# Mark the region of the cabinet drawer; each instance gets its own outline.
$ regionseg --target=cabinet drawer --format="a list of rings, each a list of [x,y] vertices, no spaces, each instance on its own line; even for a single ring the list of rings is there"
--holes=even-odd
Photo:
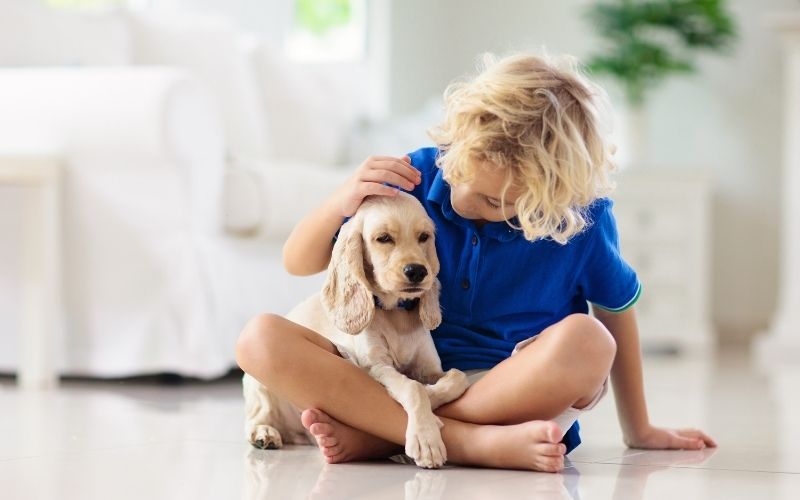
[[[646,286],[660,284],[680,286],[685,287],[690,280],[688,274],[689,264],[685,245],[672,243],[654,244],[647,244],[631,242],[624,242],[621,249],[623,257],[634,269]]]
[[[636,241],[644,240],[651,241],[679,241],[688,233],[687,226],[692,220],[684,209],[678,206],[668,206],[663,204],[651,205],[630,202],[626,199],[615,206],[614,211],[621,240]]]
[[[688,302],[686,293],[684,288],[680,287],[660,285],[649,286],[645,283],[640,297],[635,306],[638,316],[643,320],[650,322],[656,322],[661,321],[671,323],[679,322],[682,319],[692,314],[691,306]]]

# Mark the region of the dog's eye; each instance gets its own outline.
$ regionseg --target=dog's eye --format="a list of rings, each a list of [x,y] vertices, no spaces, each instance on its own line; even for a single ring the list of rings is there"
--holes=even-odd
[[[394,241],[389,234],[385,233],[382,234],[375,240],[381,243],[391,243]]]
[[[425,242],[429,239],[430,235],[428,233],[424,232],[420,234],[419,238],[419,242],[421,243]]]

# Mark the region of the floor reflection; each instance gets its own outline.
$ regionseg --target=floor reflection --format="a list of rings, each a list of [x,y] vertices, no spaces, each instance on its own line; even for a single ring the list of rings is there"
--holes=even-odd
[[[319,455],[317,460],[309,460],[309,453],[292,453],[292,446],[280,451],[251,449],[246,452],[243,494],[244,500],[261,500],[275,498],[302,498],[311,500],[332,499],[370,499],[439,500],[450,498],[483,500],[487,498],[515,498],[522,494],[534,498],[559,499],[580,499],[582,490],[580,482],[582,467],[603,465],[599,463],[574,463],[567,461],[567,467],[562,473],[556,474],[447,466],[438,470],[426,470],[410,465],[402,465],[387,461],[361,462],[345,464],[326,464]],[[701,451],[677,450],[656,452],[637,450],[628,450],[616,460],[607,462],[609,472],[616,470],[612,499],[635,499],[644,498],[647,482],[652,474],[676,467],[701,464],[716,453],[716,449],[709,448]],[[638,464],[637,460],[644,456],[650,457],[647,463]]]
[[[701,464],[705,462],[717,452],[718,448],[708,448],[701,450],[636,450],[632,449],[626,450],[620,460],[616,460],[613,462],[632,466],[623,466],[619,467],[615,481],[612,496],[613,500],[632,499],[644,499],[648,481],[651,475],[657,472],[664,471],[676,467]],[[648,457],[648,460],[640,463],[638,459]]]

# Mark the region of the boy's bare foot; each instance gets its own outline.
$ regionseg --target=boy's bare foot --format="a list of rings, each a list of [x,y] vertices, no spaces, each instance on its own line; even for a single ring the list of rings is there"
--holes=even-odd
[[[339,463],[352,461],[385,458],[397,454],[403,453],[403,447],[339,422],[320,410],[314,409],[305,409],[301,415],[302,425],[315,436],[318,445],[327,463]]]
[[[558,425],[550,421],[530,421],[512,425],[479,425],[469,424],[465,431],[466,440],[458,439],[460,450],[451,450],[452,446],[448,450],[448,456],[465,465],[476,465],[500,468],[532,470],[546,472],[558,472],[564,469],[564,456],[566,452],[566,446],[560,442],[562,434]]]
[[[549,472],[563,471],[566,448],[560,441],[562,433],[556,423],[548,421],[531,421],[519,424],[502,426],[489,425],[461,424],[458,429],[465,434],[458,441],[458,450],[448,448],[448,455],[453,463],[501,468],[534,470]],[[386,457],[404,452],[402,447],[337,421],[320,410],[308,409],[301,414],[302,423],[316,438],[319,447],[328,463],[336,463]]]

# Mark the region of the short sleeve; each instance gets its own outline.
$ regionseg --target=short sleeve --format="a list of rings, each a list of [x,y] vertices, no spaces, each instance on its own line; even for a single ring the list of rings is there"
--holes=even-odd
[[[642,287],[635,271],[623,258],[620,251],[616,222],[611,210],[613,202],[604,198],[592,212],[593,221],[588,230],[586,243],[589,254],[579,281],[585,299],[600,308],[613,312],[621,312],[633,306],[640,296]]]
[[[341,225],[332,238],[332,244],[336,242],[342,226],[349,221],[351,217],[345,217]]]

